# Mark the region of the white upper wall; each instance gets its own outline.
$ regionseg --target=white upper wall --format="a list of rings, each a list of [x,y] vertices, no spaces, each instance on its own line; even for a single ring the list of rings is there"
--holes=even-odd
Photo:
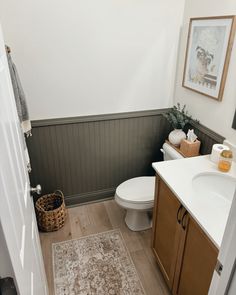
[[[200,120],[201,123],[225,137],[232,142],[236,144],[236,130],[232,129],[231,127],[236,106],[236,42],[234,42],[225,88],[222,102],[215,101],[215,100],[182,87],[182,82],[185,56],[189,21],[191,17],[211,16],[230,15],[236,15],[236,0],[226,0],[222,1],[218,0],[187,0],[185,5],[183,29],[181,37],[178,62],[177,83],[175,94],[175,102],[179,102],[187,105],[187,108],[193,116]]]
[[[172,106],[179,34],[182,23],[184,0],[66,0],[42,0],[38,1],[22,0],[1,0],[0,19],[3,29],[5,40],[12,49],[12,55],[17,66],[27,98],[30,112],[32,119],[39,119],[110,113],[161,108]]]

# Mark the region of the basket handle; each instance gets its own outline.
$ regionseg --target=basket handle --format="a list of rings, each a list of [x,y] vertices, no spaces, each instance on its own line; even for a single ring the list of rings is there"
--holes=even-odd
[[[62,191],[60,190],[55,190],[54,193],[56,195],[58,195],[62,197],[64,201],[64,195]]]

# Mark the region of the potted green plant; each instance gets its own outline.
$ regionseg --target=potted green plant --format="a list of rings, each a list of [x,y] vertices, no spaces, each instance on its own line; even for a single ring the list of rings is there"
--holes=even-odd
[[[186,111],[186,105],[184,105],[181,109],[180,103],[177,103],[176,107],[175,104],[168,113],[163,114],[163,115],[169,122],[173,128],[174,130],[170,132],[168,139],[169,139],[170,143],[171,143],[176,146],[180,146],[181,140],[186,138],[186,134],[183,130],[184,126],[192,120],[192,118],[188,113],[188,111]]]

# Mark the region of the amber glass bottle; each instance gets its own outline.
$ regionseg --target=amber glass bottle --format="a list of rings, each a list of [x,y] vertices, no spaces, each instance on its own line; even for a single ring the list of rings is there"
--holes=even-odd
[[[223,150],[220,155],[220,157],[218,165],[218,169],[222,172],[228,172],[231,168],[233,157],[232,151],[228,150]]]

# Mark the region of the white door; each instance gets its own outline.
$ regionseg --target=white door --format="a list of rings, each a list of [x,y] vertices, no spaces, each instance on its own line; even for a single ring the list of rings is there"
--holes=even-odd
[[[232,203],[228,219],[221,246],[219,251],[218,258],[218,263],[216,267],[217,271],[215,269],[213,277],[208,295],[225,295],[227,294],[232,295],[236,294],[236,268],[235,270],[236,262],[236,190],[234,196]]]
[[[14,272],[19,295],[48,295],[46,279],[43,263],[41,250],[36,222],[34,209],[32,199],[30,195],[30,188],[29,181],[24,154],[23,136],[17,114],[7,61],[1,27],[0,28],[0,219]]]

